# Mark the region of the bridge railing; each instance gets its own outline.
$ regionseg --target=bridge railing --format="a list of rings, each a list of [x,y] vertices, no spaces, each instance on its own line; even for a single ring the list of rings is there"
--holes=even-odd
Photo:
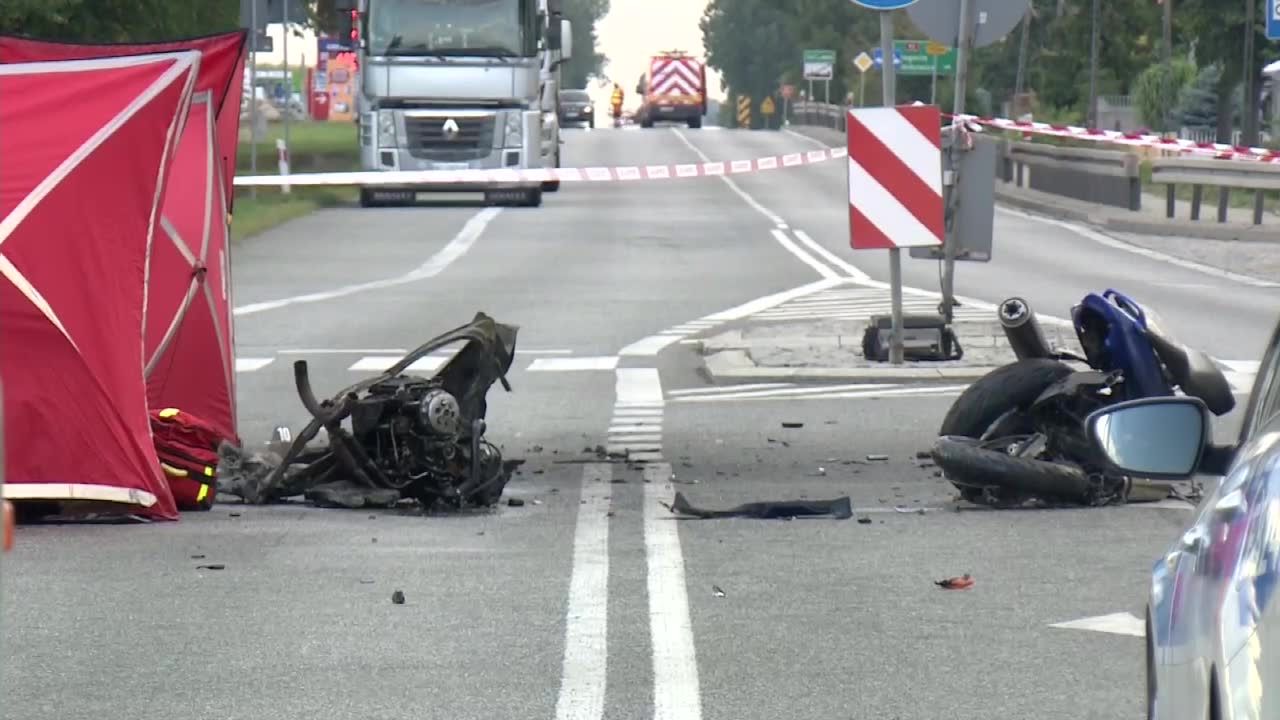
[[[1144,190],[1164,194],[1166,218],[1175,219],[1178,196],[1187,197],[1186,188],[1190,187],[1189,220],[1199,221],[1206,188],[1217,189],[1217,222],[1227,223],[1233,194],[1252,193],[1252,225],[1262,225],[1266,217],[1276,215],[1268,212],[1268,198],[1280,194],[1280,164],[1173,155],[1148,148],[1071,147],[1015,140],[996,131],[981,134],[1001,143],[996,178],[1003,183],[1079,201],[1140,212]],[[810,102],[794,102],[789,115],[790,123],[843,131],[846,107]],[[1150,176],[1144,178],[1144,166],[1150,165]]]

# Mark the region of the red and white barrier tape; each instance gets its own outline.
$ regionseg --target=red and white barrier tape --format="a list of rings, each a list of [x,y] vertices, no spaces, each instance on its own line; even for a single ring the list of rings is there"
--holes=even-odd
[[[1004,118],[988,118],[964,114],[963,119],[966,123],[1016,132],[1081,140],[1110,144],[1157,148],[1187,154],[1211,156],[1220,159],[1251,160],[1265,162],[1280,162],[1280,151],[1259,147],[1235,146],[1223,143],[1206,143],[1151,134],[1133,133],[1030,121],[1021,121]],[[945,115],[951,119],[955,115]]]
[[[752,173],[820,163],[847,155],[847,148],[839,147],[745,160],[669,165],[567,168],[440,170],[406,171],[375,171],[291,174],[287,178],[273,175],[236,176],[234,186],[397,186],[427,184],[476,184],[562,181],[567,182],[601,182],[675,179]]]

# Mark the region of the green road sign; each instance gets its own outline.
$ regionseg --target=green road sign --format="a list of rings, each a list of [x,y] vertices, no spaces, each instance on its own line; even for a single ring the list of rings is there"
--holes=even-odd
[[[808,79],[821,79],[828,80],[833,77],[836,58],[835,50],[803,50],[803,78]]]
[[[935,62],[939,76],[954,74],[956,62],[956,50],[932,41],[922,40],[896,40],[895,49],[902,59],[901,65],[896,70],[898,75],[927,76],[934,74]]]

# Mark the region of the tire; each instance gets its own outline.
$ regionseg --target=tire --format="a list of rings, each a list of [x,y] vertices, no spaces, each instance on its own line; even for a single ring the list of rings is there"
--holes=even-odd
[[[937,440],[931,453],[935,462],[956,483],[962,483],[973,488],[993,485],[1010,490],[1015,494],[1023,494],[1046,498],[1060,498],[1088,502],[1092,486],[1088,477],[1082,470],[1068,465],[1014,456],[999,451],[982,448],[973,438],[945,436]]]
[[[1057,360],[1035,358],[1017,361],[996,369],[968,387],[954,402],[943,419],[938,435],[979,439],[1010,409],[1027,410],[1045,389],[1073,372],[1071,367]],[[966,500],[974,501],[982,495],[981,490],[958,482],[948,474],[948,478]],[[1033,429],[1026,422],[1016,422],[1013,427],[1007,428],[1009,434],[1031,433]]]
[[[688,119],[688,127],[691,129],[700,129],[702,126],[702,119],[703,118],[699,117]]]
[[[542,196],[543,192],[541,188],[535,188],[535,189],[528,191],[527,198],[523,205],[527,207],[540,207],[542,203]]]
[[[594,129],[595,125],[594,121],[594,117],[590,119],[589,119],[587,124],[588,128],[593,129]]]
[[[378,207],[379,203],[374,200],[372,192],[369,190],[362,188],[359,192],[359,201],[362,208]]]
[[[543,182],[541,187],[543,192],[548,192],[553,193],[559,191],[561,183],[559,180]],[[558,149],[556,152],[554,167],[559,169],[561,166],[561,159]]]

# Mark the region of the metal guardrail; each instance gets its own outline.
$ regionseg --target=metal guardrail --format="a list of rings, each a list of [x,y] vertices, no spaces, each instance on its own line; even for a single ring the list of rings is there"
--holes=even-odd
[[[1176,186],[1181,185],[1192,185],[1190,216],[1191,221],[1199,220],[1204,186],[1212,186],[1218,189],[1217,219],[1219,223],[1226,223],[1232,188],[1254,191],[1253,224],[1261,226],[1265,208],[1265,192],[1280,191],[1280,164],[1231,161],[1208,158],[1161,158],[1152,162],[1152,182],[1166,184],[1166,217],[1173,219],[1176,215]]]
[[[1014,183],[1019,187],[1027,186],[1031,189],[1088,202],[1124,208],[1133,211],[1140,210],[1142,193],[1139,157],[1127,151],[1064,147],[1024,142],[1009,142],[1006,146],[1006,157],[1013,167]]]
[[[844,132],[846,128],[845,124],[846,108],[840,105],[799,101],[790,104],[789,111],[789,120],[794,123],[805,125],[824,127]]]

